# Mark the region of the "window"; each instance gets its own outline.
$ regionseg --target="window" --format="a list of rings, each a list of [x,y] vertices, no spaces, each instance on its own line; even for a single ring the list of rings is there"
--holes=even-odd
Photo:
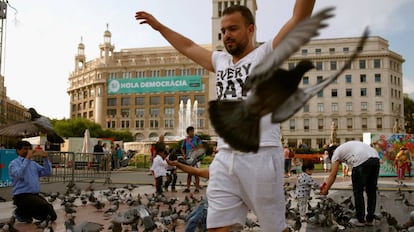
[[[108,78],[111,79],[116,79],[117,77],[117,73],[115,72],[112,72],[108,73]]]
[[[164,104],[167,105],[173,105],[175,101],[173,100],[175,100],[174,96],[164,96]]]
[[[197,128],[205,128],[206,124],[205,123],[205,119],[201,118],[199,119],[197,119]]]
[[[365,74],[361,74],[360,77],[360,82],[362,83],[366,83],[366,75]]]
[[[168,76],[175,76],[175,69],[169,69],[164,72],[166,72],[165,75]]]
[[[366,61],[364,60],[359,60],[359,68],[362,69],[366,69]]]
[[[322,119],[318,119],[318,128],[319,130],[323,130],[324,128],[323,123],[324,125],[324,120]]]
[[[381,96],[381,88],[375,88],[375,96]]]
[[[201,76],[205,75],[205,69],[203,68],[196,68],[195,71],[195,75]]]
[[[365,88],[361,88],[360,91],[361,96],[367,96],[367,89]]]
[[[382,111],[383,110],[383,106],[382,102],[376,102],[376,111]]]
[[[108,109],[107,112],[107,117],[112,117],[112,118],[116,116],[117,114],[117,110],[115,109]]]
[[[349,48],[348,47],[344,47],[343,50],[344,53],[348,53],[349,52]]]
[[[128,120],[121,120],[121,128],[129,128],[130,126],[130,121]]]
[[[335,48],[329,48],[329,52],[330,54],[334,54],[335,52]]]
[[[174,112],[175,112],[174,108],[172,108],[168,107],[164,108],[164,113],[165,117],[174,117]]]
[[[333,70],[337,70],[337,61],[331,61],[330,64],[330,69]]]
[[[145,97],[136,97],[135,100],[135,105],[145,105]]]
[[[180,75],[182,76],[186,76],[190,75],[190,70],[188,69],[180,69]]]
[[[323,81],[323,76],[317,76],[317,83],[319,83]]]
[[[304,76],[302,79],[302,84],[304,85],[308,85],[309,83],[309,77],[308,76]]]
[[[137,76],[138,78],[142,78],[146,76],[145,71],[137,71]]]
[[[337,89],[332,89],[331,92],[331,97],[337,97],[338,96],[338,92]]]
[[[324,111],[324,107],[323,103],[318,103],[317,106],[317,112],[323,112]]]
[[[310,109],[309,104],[305,104],[303,108],[303,112],[308,112],[306,113],[310,112],[309,109],[309,107]]]
[[[159,120],[155,119],[151,119],[150,122],[150,127],[151,129],[155,129],[159,128]]]
[[[368,122],[367,118],[362,118],[361,121],[361,125],[362,129],[367,129],[367,120]]]
[[[198,104],[204,104],[205,102],[205,96],[203,95],[195,95],[194,98],[194,100],[198,102]]]
[[[107,106],[116,106],[117,104],[117,99],[115,98],[108,98],[107,101]]]
[[[377,68],[381,68],[381,60],[379,59],[375,59],[374,58],[373,63],[374,68],[379,69]]]
[[[159,105],[160,103],[160,97],[158,96],[150,96],[150,105]]]
[[[316,48],[315,51],[316,54],[320,55],[321,53],[321,49],[320,48]]]
[[[338,112],[338,103],[332,103],[331,108],[332,106],[332,112]]]
[[[368,109],[368,102],[361,102],[361,111],[367,111]]]
[[[345,83],[352,83],[352,75],[348,75],[350,74],[346,75],[345,76]]]
[[[160,109],[158,108],[150,108],[150,116],[153,117],[159,117],[160,111]]]
[[[136,108],[135,111],[135,117],[144,117],[145,111],[145,109],[141,108]]]
[[[348,112],[352,112],[352,102],[347,102],[346,105],[346,111]]]
[[[295,67],[295,63],[288,63],[288,70],[293,70]]]
[[[316,66],[315,64],[316,70],[323,70],[323,63],[321,62],[316,62]]]
[[[295,130],[295,119],[290,119],[289,122],[289,126],[290,130]]]
[[[129,106],[131,101],[130,102],[130,97],[122,97],[121,100],[121,106]]]
[[[159,77],[160,75],[160,70],[151,70],[150,72],[150,76],[153,77]]]
[[[111,120],[112,121],[107,121],[107,128],[115,128],[116,126],[116,122]]]
[[[124,79],[128,79],[132,77],[132,73],[130,72],[122,72],[122,78]]]
[[[121,109],[121,117],[126,118],[128,118],[130,115],[130,110],[128,109]]]
[[[353,127],[353,119],[351,118],[347,118],[347,129],[352,129]]]
[[[203,107],[198,107],[197,112],[197,116],[204,116],[205,112],[205,108]]]
[[[321,90],[317,93],[317,97],[323,97],[323,90]]]
[[[302,49],[301,51],[302,55],[307,55],[308,51],[307,49]]]
[[[376,117],[376,123],[377,129],[382,129],[382,118],[378,117],[377,119]]]
[[[381,74],[376,74],[374,75],[375,81],[376,82],[381,82]]]
[[[346,96],[348,97],[352,96],[352,89],[351,88],[347,88],[346,91]]]
[[[164,128],[173,129],[174,127],[174,120],[172,119],[165,119],[164,122]]]
[[[139,129],[144,129],[144,120],[136,120],[135,123],[135,127]]]
[[[305,131],[309,131],[309,119],[304,119],[304,129]]]
[[[185,104],[186,104],[188,99],[190,99],[190,97],[188,96],[179,96],[179,102],[181,102],[181,101]]]

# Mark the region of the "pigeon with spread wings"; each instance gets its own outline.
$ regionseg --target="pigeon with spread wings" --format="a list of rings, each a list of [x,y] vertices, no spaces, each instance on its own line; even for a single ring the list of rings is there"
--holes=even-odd
[[[309,42],[311,38],[319,34],[318,30],[327,26],[324,21],[333,16],[332,12],[333,8],[327,8],[304,21],[297,26],[290,32],[286,36],[276,48],[259,64],[255,68],[249,76],[246,81],[243,91],[248,94],[246,99],[236,100],[215,100],[209,102],[209,113],[211,122],[218,135],[234,149],[244,152],[257,152],[259,148],[260,134],[260,119],[265,115],[271,113],[271,123],[278,123],[286,120],[296,113],[308,100],[335,80],[347,69],[349,68],[351,63],[357,56],[361,50],[357,49],[345,63],[343,67],[333,74],[316,85],[305,88],[299,88],[298,86],[304,74],[314,67],[311,61],[307,60],[301,60],[293,70],[284,70],[279,67],[302,46]],[[363,46],[368,36],[368,31],[366,29],[357,46],[359,48]]]
[[[0,129],[0,135],[14,137],[25,137],[36,136],[40,133],[45,133],[48,141],[51,143],[62,143],[64,142],[63,138],[58,135],[54,130],[50,120],[46,117],[37,113],[37,111],[33,108],[29,108],[28,112],[31,114],[30,120],[17,122],[10,125],[6,125],[6,126]]]

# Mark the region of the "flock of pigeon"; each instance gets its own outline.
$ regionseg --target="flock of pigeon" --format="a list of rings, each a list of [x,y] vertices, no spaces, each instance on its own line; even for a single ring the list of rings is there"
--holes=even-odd
[[[203,200],[202,196],[196,196],[190,193],[182,199],[172,196],[168,197],[163,195],[137,193],[138,186],[130,184],[119,188],[109,186],[106,190],[95,191],[93,186],[94,182],[92,180],[87,187],[82,189],[71,182],[67,184],[65,192],[54,192],[42,193],[51,203],[60,205],[65,215],[65,232],[88,232],[111,231],[115,232],[138,231],[158,231],[165,232],[180,231],[186,223],[188,214]],[[354,208],[352,196],[340,196],[335,200],[329,197],[315,195],[308,207],[308,218],[306,222],[301,221],[294,196],[294,187],[287,182],[285,186],[286,204],[286,218],[291,232],[303,230],[305,222],[309,231],[313,231],[312,228],[321,231],[358,231],[351,222],[354,212]],[[375,231],[382,231],[381,229],[386,228],[390,231],[414,231],[414,204],[410,202],[412,191],[402,183],[399,183],[397,191],[378,192],[378,199],[379,211],[375,215]],[[386,201],[390,201],[394,204],[399,204],[411,213],[408,221],[400,222],[388,211],[381,204]],[[260,224],[251,212],[245,225],[234,231],[260,231]],[[36,231],[52,232],[56,229],[56,222],[47,220],[35,223]],[[15,228],[15,219],[13,215],[7,223],[0,223],[0,231],[20,231]],[[75,215],[82,210],[92,210],[91,216],[78,220]],[[84,219],[93,220],[99,216],[105,219],[106,223],[88,221]],[[199,222],[199,231],[203,231]]]
[[[308,203],[308,210],[306,224],[311,228],[318,228],[318,231],[360,231],[363,229],[353,226],[354,214],[354,206],[353,202],[352,191],[343,191],[341,192],[350,196],[340,195],[335,197],[331,197],[315,195],[312,204]],[[385,227],[389,231],[414,231],[414,204],[409,201],[414,199],[411,195],[412,191],[408,186],[399,181],[395,191],[388,191],[384,193],[378,190],[377,205],[379,205],[379,211],[374,216],[375,226],[372,231],[382,231]],[[303,225],[296,206],[294,203],[294,186],[290,187],[288,182],[285,186],[286,204],[286,215],[287,221],[291,221],[290,226],[291,231],[299,231]],[[384,209],[384,205],[390,206],[392,204],[404,211],[410,212],[409,219],[405,222],[399,222],[391,212]]]

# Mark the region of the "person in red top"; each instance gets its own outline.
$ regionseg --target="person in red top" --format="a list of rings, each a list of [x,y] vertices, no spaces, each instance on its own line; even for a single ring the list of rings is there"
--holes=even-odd
[[[291,152],[288,146],[289,145],[284,145],[284,151],[283,149],[284,155],[284,163],[285,177],[289,177],[291,175],[290,171],[291,167],[291,163],[290,152]]]

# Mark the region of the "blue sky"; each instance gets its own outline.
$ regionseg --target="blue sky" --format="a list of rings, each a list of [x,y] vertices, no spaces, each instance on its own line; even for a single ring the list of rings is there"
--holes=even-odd
[[[103,40],[103,33],[108,22],[116,52],[124,48],[163,46],[169,45],[161,36],[146,25],[139,25],[134,17],[136,11],[143,10],[151,13],[168,26],[201,44],[209,44],[211,40],[211,24],[212,0],[77,0],[67,1],[45,0],[41,1],[25,0],[9,0],[10,5],[17,9],[17,14],[9,6],[5,31],[6,39],[3,45],[5,49],[5,56],[2,61],[1,73],[5,76],[5,84],[7,88],[7,95],[27,107],[34,107],[40,113],[52,118],[60,119],[69,117],[69,97],[67,93],[69,73],[74,70],[74,56],[82,36],[87,60],[96,58],[99,54],[99,45]],[[390,48],[403,56],[406,61],[403,65],[404,85],[404,92],[414,96],[414,48],[412,44],[414,36],[414,28],[412,24],[414,8],[414,1],[408,0],[391,1],[387,0],[350,0],[344,1],[318,0],[315,6],[315,11],[328,6],[336,6],[335,18],[329,20],[329,27],[323,30],[318,38],[330,38],[359,36],[365,27],[370,26],[372,36],[380,36],[389,41]],[[279,0],[275,1],[257,0],[257,40],[262,41],[269,40],[291,16],[294,1]]]

